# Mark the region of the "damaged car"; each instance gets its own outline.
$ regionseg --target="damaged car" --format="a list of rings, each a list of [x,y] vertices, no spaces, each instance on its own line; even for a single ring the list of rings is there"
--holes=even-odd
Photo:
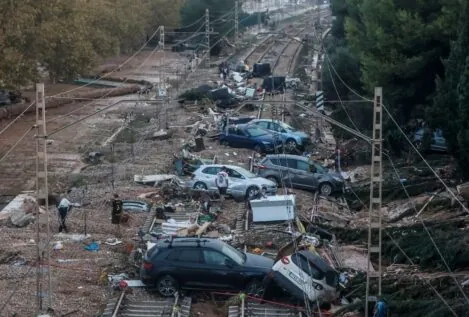
[[[226,133],[220,135],[219,140],[221,145],[242,148],[252,149],[259,153],[274,152],[278,149],[282,148],[283,144],[282,140],[266,130],[264,130],[252,124],[240,124],[235,126],[229,126]]]
[[[227,190],[227,194],[236,197],[252,197],[264,187],[266,190],[266,194],[276,194],[277,190],[277,186],[274,182],[258,176],[241,167],[229,165],[210,164],[208,165],[204,165],[200,167],[192,174],[191,179],[188,183],[188,187],[198,190],[207,190],[216,191],[217,189],[215,182],[216,175],[220,172],[223,166],[227,168],[227,172],[229,179],[229,185]]]
[[[297,300],[302,301],[306,298],[313,304],[335,301],[339,296],[340,291],[339,278],[339,273],[327,264],[325,260],[318,255],[308,251],[300,251],[288,256],[284,256],[276,262],[269,273],[263,281],[265,289],[264,295],[264,299],[269,300],[277,293],[279,289],[285,293],[290,295]]]
[[[193,238],[174,238],[166,240],[160,240],[146,252],[140,272],[141,279],[144,284],[150,286],[155,286],[157,291],[163,296],[168,297],[174,296],[180,289],[205,290],[231,290],[236,291],[243,290],[249,294],[258,294],[262,289],[262,282],[266,275],[272,268],[274,261],[264,256],[241,252],[221,240],[206,238],[201,239]]]

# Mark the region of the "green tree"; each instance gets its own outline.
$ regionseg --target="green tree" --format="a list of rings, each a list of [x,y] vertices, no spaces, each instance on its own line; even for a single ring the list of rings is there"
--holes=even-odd
[[[449,49],[449,35],[454,28],[448,22],[454,15],[454,10],[446,10],[450,7],[454,9],[457,4],[457,0],[404,1],[400,0],[347,0],[349,13],[345,23],[346,38],[352,50],[359,58],[361,66],[361,80],[366,91],[371,94],[375,86],[383,86],[385,90],[385,103],[399,123],[404,125],[414,118],[423,117],[423,111],[430,103],[429,97],[434,93],[435,89],[434,77],[443,72],[442,57],[447,56]],[[385,128],[387,132],[387,138],[396,150],[401,148],[400,140],[396,137],[400,135],[394,131],[393,125],[387,124]]]
[[[434,99],[433,107],[428,110],[428,118],[433,128],[442,128],[450,150],[459,161],[462,173],[465,178],[469,178],[469,171],[466,167],[469,162],[469,64],[469,26],[467,22],[469,17],[469,4],[463,1],[458,26],[458,34],[457,38],[451,45],[451,53],[444,63],[445,71],[443,78],[437,78],[437,92]]]

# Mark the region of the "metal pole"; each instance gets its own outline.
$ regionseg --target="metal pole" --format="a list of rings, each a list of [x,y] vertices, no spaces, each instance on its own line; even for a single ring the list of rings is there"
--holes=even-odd
[[[370,283],[371,278],[378,278],[378,290],[377,295],[381,297],[382,285],[382,256],[381,252],[382,246],[382,214],[381,210],[382,202],[382,184],[383,180],[382,175],[382,87],[376,87],[375,90],[373,119],[372,148],[371,176],[370,191],[369,219],[368,242],[368,256],[366,290],[366,294],[365,317],[369,317],[369,302],[375,302],[378,300],[377,296],[371,296]],[[376,273],[371,264],[371,255],[378,253],[378,269]],[[378,229],[378,246],[372,246],[372,235],[375,234]]]
[[[239,37],[239,13],[238,8],[239,4],[238,0],[236,0],[235,3],[235,18],[234,16],[235,22],[235,49],[237,49]]]
[[[210,22],[209,9],[207,8],[205,12],[206,21],[205,22],[205,27],[206,39],[207,51],[208,49],[206,56],[207,67],[210,68],[210,53],[211,49],[210,48]]]
[[[43,141],[39,136],[40,131],[40,127],[42,126],[41,116],[43,110],[42,105],[44,101],[44,84],[36,84],[36,127],[35,125],[36,133],[36,153],[37,151],[36,160],[36,197],[39,201],[39,199],[43,198],[43,192],[41,191],[42,179],[42,174],[40,174],[40,160],[43,153],[41,151],[41,141]],[[37,273],[36,288],[36,314],[38,315],[42,310],[42,285],[41,281],[42,277],[42,265],[40,248],[41,248],[40,241],[41,243],[40,230],[40,214],[38,209],[36,217],[36,228],[37,264],[36,275]]]

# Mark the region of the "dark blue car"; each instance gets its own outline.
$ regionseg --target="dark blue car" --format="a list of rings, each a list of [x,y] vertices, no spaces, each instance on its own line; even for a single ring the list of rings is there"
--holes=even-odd
[[[277,137],[273,134],[254,125],[246,124],[241,124],[234,126],[229,126],[226,132],[220,135],[220,144],[233,147],[252,149],[260,153],[273,152],[277,149],[282,147],[282,140]]]

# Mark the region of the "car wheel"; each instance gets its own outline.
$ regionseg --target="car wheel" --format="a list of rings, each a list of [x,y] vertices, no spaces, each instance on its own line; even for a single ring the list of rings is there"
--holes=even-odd
[[[258,153],[262,153],[263,151],[263,147],[260,145],[258,144],[254,146],[254,151],[256,151]]]
[[[229,146],[229,142],[227,140],[223,140],[219,143],[223,146]]]
[[[262,283],[258,280],[251,280],[253,281],[249,282],[245,288],[245,293],[250,296],[262,298],[264,294],[264,287]]]
[[[276,187],[280,187],[280,182],[277,177],[273,176],[269,176],[267,177],[266,178],[266,179],[271,181],[275,183],[278,186]]]
[[[294,149],[298,147],[298,146],[297,142],[293,139],[287,139],[285,143],[286,147],[289,149]]]
[[[207,185],[205,183],[201,182],[196,182],[193,187],[194,189],[199,190],[207,190]]]
[[[178,292],[179,288],[178,282],[172,277],[168,275],[166,275],[158,279],[158,280],[156,284],[158,292],[163,296],[165,297],[169,297],[173,296]]]
[[[320,185],[319,189],[319,193],[324,196],[329,196],[332,192],[332,185],[328,183],[324,183]]]
[[[255,196],[259,190],[256,186],[251,186],[247,189],[246,193],[246,197],[249,198]]]

